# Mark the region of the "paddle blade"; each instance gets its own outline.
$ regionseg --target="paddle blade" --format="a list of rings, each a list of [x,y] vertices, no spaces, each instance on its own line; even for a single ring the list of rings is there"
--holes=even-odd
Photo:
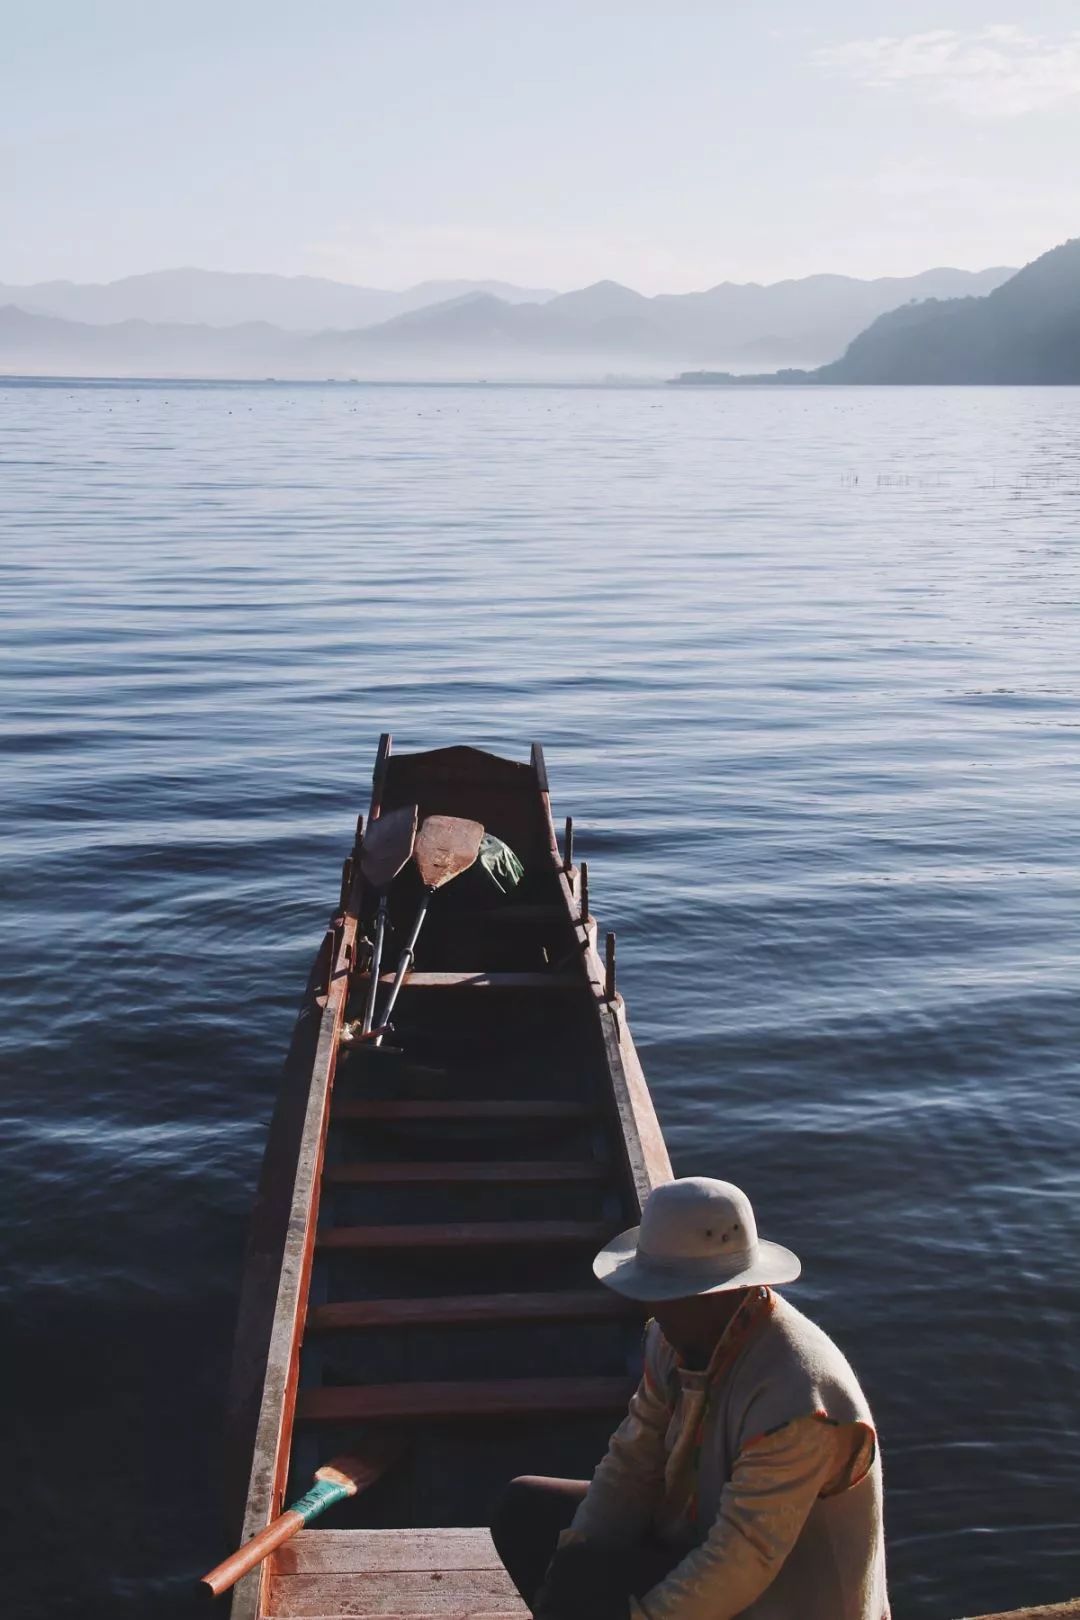
[[[317,1469],[314,1478],[320,1481],[327,1480],[337,1483],[348,1483],[352,1488],[350,1495],[364,1490],[373,1484],[402,1456],[408,1445],[408,1437],[404,1431],[391,1428],[379,1428],[368,1432],[361,1452],[336,1457],[328,1464]]]
[[[368,883],[377,890],[385,889],[408,862],[412,855],[417,832],[418,808],[415,804],[387,813],[368,823],[361,851],[361,870]]]
[[[416,838],[414,857],[422,883],[429,889],[439,888],[473,865],[477,858],[485,828],[477,822],[455,817],[432,815],[425,819]]]

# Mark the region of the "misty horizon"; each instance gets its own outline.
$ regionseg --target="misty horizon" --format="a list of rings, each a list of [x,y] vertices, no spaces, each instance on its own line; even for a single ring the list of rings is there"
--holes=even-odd
[[[0,283],[0,369],[26,374],[260,376],[440,380],[599,380],[619,375],[658,380],[701,363],[744,371],[821,364],[836,357],[857,333],[883,313],[909,301],[986,294],[1014,273],[1006,266],[974,273],[948,269],[928,270],[915,277],[861,280],[825,274],[767,285],[723,283],[698,293],[645,295],[611,280],[560,293],[493,282],[425,282],[400,294],[316,278],[180,270],[123,278],[109,284],[45,283],[25,288]]]
[[[1018,267],[1014,264],[981,264],[933,263],[908,272],[886,270],[873,274],[822,267],[799,275],[730,277],[724,276],[682,289],[659,285],[651,290],[635,285],[632,276],[612,273],[600,274],[588,281],[557,287],[526,286],[483,275],[443,275],[433,270],[399,286],[376,285],[372,278],[320,275],[304,271],[293,272],[248,266],[233,268],[178,262],[146,269],[127,271],[105,278],[81,277],[74,274],[46,276],[35,280],[9,280],[0,276],[0,285],[6,292],[65,287],[101,289],[173,276],[222,277],[237,279],[267,279],[345,287],[360,291],[398,295],[435,289],[490,290],[497,296],[511,294],[523,301],[546,301],[565,292],[607,286],[626,288],[646,299],[692,295],[728,287],[770,288],[808,280],[831,279],[869,283],[902,280],[939,271],[976,275],[993,271],[1009,272]]]

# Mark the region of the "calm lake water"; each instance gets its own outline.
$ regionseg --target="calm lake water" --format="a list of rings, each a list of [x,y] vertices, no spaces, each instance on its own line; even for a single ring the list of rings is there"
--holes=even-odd
[[[534,737],[545,743],[557,815],[573,813],[601,925],[619,930],[621,985],[678,1173],[719,1173],[751,1191],[765,1232],[802,1252],[805,1279],[790,1292],[849,1352],[877,1412],[885,1459],[891,1577],[897,1620],[940,1620],[1080,1593],[1080,1200],[1080,703],[1080,390],[637,390],[126,385],[0,386],[3,980],[7,1304],[22,1569],[6,1569],[4,1615],[122,1620],[189,1613],[190,1580],[224,1552],[216,1498],[222,1405],[244,1229],[281,1061],[311,954],[320,938],[383,728],[403,750],[465,740],[524,758]]]

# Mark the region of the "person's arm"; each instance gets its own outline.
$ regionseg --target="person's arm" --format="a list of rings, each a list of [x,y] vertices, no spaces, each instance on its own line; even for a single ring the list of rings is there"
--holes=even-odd
[[[664,1580],[631,1605],[631,1615],[648,1620],[731,1620],[754,1602],[771,1583],[797,1540],[815,1500],[844,1468],[856,1439],[850,1426],[840,1429],[809,1415],[751,1443],[737,1457],[731,1479],[724,1487],[717,1517],[704,1542],[685,1557]]]
[[[672,1413],[663,1393],[663,1376],[656,1327],[648,1331],[644,1375],[629,1405],[628,1415],[611,1438],[607,1452],[594,1473],[586,1495],[564,1535],[567,1542],[578,1540],[630,1540],[640,1535],[648,1525],[663,1486],[666,1458],[665,1435]]]

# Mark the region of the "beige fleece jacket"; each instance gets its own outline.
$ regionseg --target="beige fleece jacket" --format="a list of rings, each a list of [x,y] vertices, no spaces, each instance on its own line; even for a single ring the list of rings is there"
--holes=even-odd
[[[643,1377],[567,1535],[618,1543],[652,1531],[684,1555],[669,1576],[644,1596],[636,1613],[653,1620],[888,1620],[879,1467],[871,1415],[851,1367],[823,1332],[770,1290],[759,1290],[732,1321],[705,1372],[688,1370],[654,1323],[647,1330]]]

